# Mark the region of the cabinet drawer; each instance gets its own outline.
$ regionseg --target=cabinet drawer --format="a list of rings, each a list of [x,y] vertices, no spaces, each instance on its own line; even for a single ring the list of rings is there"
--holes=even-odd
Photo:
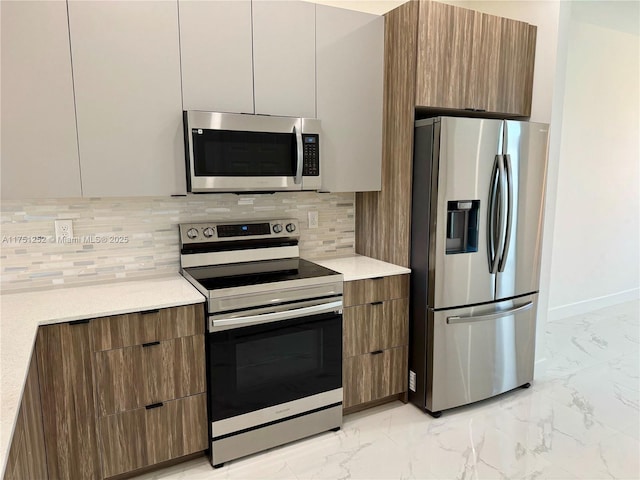
[[[100,435],[104,477],[109,477],[200,451],[204,450],[208,447],[207,432],[206,393],[168,402],[155,408],[143,408],[99,419]]]
[[[343,366],[343,385],[344,393],[343,405],[344,409],[367,402],[373,401],[404,392],[407,388],[407,346],[385,350],[377,354],[365,354],[344,359]]]
[[[408,298],[402,298],[379,303],[360,305],[344,308],[343,313],[343,357],[348,357],[391,348],[408,344]]]
[[[407,391],[407,385],[408,381],[407,376],[408,352],[408,347],[404,346],[387,350],[378,356],[374,356],[374,362],[372,372],[374,380],[372,398],[375,400]]]
[[[201,393],[206,391],[205,368],[204,335],[187,336],[145,346],[140,346],[96,352],[95,374],[98,416],[108,415],[138,408],[151,404]]]
[[[203,303],[184,306],[168,308],[100,318],[91,321],[94,348],[98,351],[107,350],[142,344],[203,333],[205,325]]]
[[[344,287],[344,306],[350,306],[357,305],[400,298],[408,298],[409,294],[409,275],[398,275],[381,277],[345,282]]]

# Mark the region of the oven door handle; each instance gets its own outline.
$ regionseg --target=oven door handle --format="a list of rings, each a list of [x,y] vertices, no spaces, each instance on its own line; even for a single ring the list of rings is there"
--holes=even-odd
[[[334,312],[341,313],[343,303],[342,300],[328,303],[278,312],[262,314],[219,320],[211,319],[209,324],[210,332],[229,329],[262,324],[285,320],[293,318]]]

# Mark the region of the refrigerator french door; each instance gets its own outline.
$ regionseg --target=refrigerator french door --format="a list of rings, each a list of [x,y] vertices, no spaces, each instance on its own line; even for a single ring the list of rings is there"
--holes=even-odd
[[[493,396],[529,383],[533,378],[536,316],[540,261],[541,234],[547,150],[548,125],[507,120],[440,117],[417,121],[415,130],[411,249],[411,320],[410,399],[431,414]]]

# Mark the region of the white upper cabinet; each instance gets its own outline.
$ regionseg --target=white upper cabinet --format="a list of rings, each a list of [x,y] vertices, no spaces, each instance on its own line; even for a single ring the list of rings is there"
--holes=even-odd
[[[182,194],[186,191],[182,113],[178,23],[178,7],[176,2],[162,1],[81,1],[69,0],[68,5],[76,104],[79,148],[84,196],[130,196]]]
[[[322,161],[322,191],[338,192],[379,191],[381,187],[384,50],[384,17],[348,10],[318,5],[316,9],[317,31],[317,116],[321,120],[322,130],[320,149]]]
[[[180,44],[182,71],[183,104],[184,110],[198,110],[243,113],[254,113],[251,16],[251,0],[208,1],[194,0],[179,0]]]
[[[254,0],[252,5],[253,11],[253,28],[255,113],[287,116],[316,117],[316,91],[315,28],[315,4],[298,1],[286,1]]]
[[[1,1],[0,5],[1,13],[1,55],[2,59],[1,78],[1,192],[4,199],[52,198],[57,197],[77,197],[81,196],[80,171],[78,157],[68,25],[65,2],[35,1]]]

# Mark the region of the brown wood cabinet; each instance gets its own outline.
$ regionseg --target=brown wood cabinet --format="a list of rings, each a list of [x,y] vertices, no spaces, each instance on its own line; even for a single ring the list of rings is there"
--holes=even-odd
[[[97,404],[98,416],[104,416],[142,407],[147,405],[201,393],[206,390],[205,369],[204,334],[188,336],[161,342],[152,342],[146,345],[96,352],[95,371]]]
[[[5,480],[59,479],[80,480],[110,477],[203,451],[208,447],[204,335],[205,325],[203,304],[187,306],[44,326],[39,328],[7,464]]]
[[[406,297],[393,300],[383,301],[346,308],[343,312],[343,322],[344,326],[343,337],[343,357],[349,357],[400,346],[405,344],[408,337],[408,302]]]
[[[100,351],[160,341],[202,333],[204,328],[204,320],[202,303],[184,306],[160,309],[107,317],[99,318],[92,321],[92,334],[95,350]]]
[[[382,176],[381,192],[361,192],[356,194],[356,249],[357,253],[405,267],[409,267],[409,253],[411,210],[412,166],[414,118],[415,114],[415,95],[418,1],[412,1],[404,4],[385,15],[385,28],[384,53],[385,59],[384,82]]]
[[[97,444],[96,419],[94,401],[91,336],[88,321],[80,324],[68,323],[39,327],[36,346],[41,396],[48,475],[48,479],[63,479],[76,480],[101,478],[100,467]]]
[[[536,32],[536,27],[525,23],[428,0],[421,0],[419,6],[415,105],[436,108],[478,110],[515,116],[530,116]]]
[[[104,478],[122,474],[201,451],[207,448],[206,388],[204,338],[205,321],[203,304],[192,305],[95,319],[91,323],[94,346],[96,412],[99,436],[98,449],[102,459],[102,474]]]
[[[47,469],[43,430],[43,426],[37,363],[35,354],[31,360],[22,399],[19,410],[8,458],[4,480],[41,479],[47,478]]]
[[[416,79],[416,105],[449,108],[466,108],[469,94],[472,62],[474,15],[474,11],[432,1],[422,1],[419,8]]]
[[[369,354],[346,358],[343,373],[345,387],[344,404],[345,413],[362,409],[364,403],[376,402],[382,399],[395,399],[397,395],[406,391],[407,387],[406,374],[407,370],[406,366],[408,347],[403,346]]]
[[[102,417],[99,422],[104,477],[113,476],[204,450],[208,447],[206,421],[206,394],[200,394],[147,407],[133,410],[124,413]]]
[[[344,286],[344,306],[350,306],[382,301],[391,299],[408,297],[409,291],[407,276],[385,276],[346,282]]]
[[[344,398],[343,405],[346,414],[383,400],[392,400],[407,390],[408,318],[408,275],[398,275],[349,282],[345,282],[343,320],[343,378]]]

